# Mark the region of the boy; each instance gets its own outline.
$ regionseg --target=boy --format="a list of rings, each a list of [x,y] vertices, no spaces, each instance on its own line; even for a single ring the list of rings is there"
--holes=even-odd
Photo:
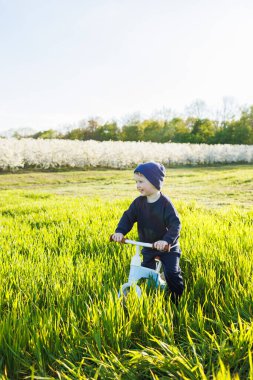
[[[172,301],[176,303],[183,292],[184,286],[179,263],[181,252],[178,241],[181,227],[180,221],[177,212],[168,197],[167,197],[160,192],[165,175],[165,169],[162,164],[154,162],[147,162],[138,165],[134,171],[134,178],[136,182],[137,188],[141,195],[134,200],[128,209],[124,212],[112,237],[115,242],[121,242],[123,237],[132,229],[134,223],[137,222],[139,241],[153,243],[156,250],[149,248],[142,248],[143,259],[142,266],[155,269],[155,257],[159,254],[163,267],[165,277],[171,296]],[[163,251],[166,245],[169,245],[169,252]],[[170,251],[170,246],[174,246]],[[158,254],[157,250],[161,251]]]

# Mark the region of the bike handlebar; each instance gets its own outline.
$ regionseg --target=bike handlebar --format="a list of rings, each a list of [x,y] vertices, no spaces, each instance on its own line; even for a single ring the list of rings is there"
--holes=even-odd
[[[154,246],[154,243],[150,243],[140,242],[132,240],[126,239],[128,238],[123,237],[121,241],[118,243],[129,244],[136,245],[140,246],[145,247],[156,249]],[[178,245],[178,243],[172,246],[171,246],[168,244],[166,245],[164,250],[162,251],[169,252],[170,250],[170,249]],[[112,238],[113,235],[111,235],[110,238],[110,242],[113,242],[114,240]]]

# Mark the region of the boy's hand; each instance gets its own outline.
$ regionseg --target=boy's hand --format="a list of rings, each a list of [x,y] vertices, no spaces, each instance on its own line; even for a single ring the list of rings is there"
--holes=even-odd
[[[170,250],[170,244],[168,244],[168,242],[161,240],[156,242],[155,241],[154,246],[155,248],[160,251],[165,251],[165,250],[169,252]]]
[[[118,242],[122,242],[122,240],[124,237],[125,236],[121,233],[114,233],[111,237],[113,241]]]

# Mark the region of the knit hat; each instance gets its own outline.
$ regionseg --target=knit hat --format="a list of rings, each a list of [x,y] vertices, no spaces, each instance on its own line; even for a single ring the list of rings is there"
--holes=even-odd
[[[138,165],[134,171],[134,173],[138,172],[145,176],[150,183],[156,188],[160,191],[165,175],[165,168],[162,164],[154,162],[146,162],[148,163],[143,163]]]

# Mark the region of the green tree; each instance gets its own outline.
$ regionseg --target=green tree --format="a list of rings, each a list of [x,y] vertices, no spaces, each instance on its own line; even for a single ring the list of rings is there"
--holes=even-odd
[[[95,119],[91,119],[87,122],[83,119],[79,124],[79,128],[76,128],[68,132],[64,137],[65,139],[80,140],[85,140],[98,139],[98,134],[99,124],[97,120]]]
[[[222,125],[222,127],[218,129],[216,133],[213,141],[214,143],[229,144],[253,144],[253,105],[251,107],[243,111],[239,120],[233,120]]]
[[[122,129],[121,137],[123,141],[142,141],[143,137],[143,129],[142,125],[138,122],[137,122],[133,124],[124,125]]]
[[[188,142],[189,140],[190,135],[190,131],[186,124],[184,120],[182,120],[176,124],[175,127],[175,131],[174,135],[173,142],[181,143]]]
[[[168,141],[177,142],[185,142],[187,141],[187,137],[189,134],[189,130],[184,120],[180,118],[176,117],[174,118],[168,122],[168,121],[165,122],[163,130],[162,142],[170,142]]]
[[[241,126],[240,128],[241,130],[239,133],[240,137],[241,135],[241,140],[243,144],[253,144],[253,106],[250,106],[249,108],[243,111],[241,117],[239,121]]]
[[[143,141],[162,142],[162,141],[164,122],[159,121],[155,120],[146,120],[142,122],[140,126],[141,127],[143,131],[143,135],[142,139]]]
[[[38,132],[31,136],[32,138],[37,139],[52,139],[59,138],[62,136],[58,132],[52,129],[48,129],[50,130],[42,131]]]
[[[199,119],[197,118],[193,124],[192,129],[190,135],[190,142],[193,143],[211,143],[213,138],[214,138],[216,131],[216,126],[214,122],[208,119]]]
[[[76,128],[66,133],[63,138],[65,139],[76,140],[86,140],[86,132],[84,128]]]
[[[233,121],[225,128],[224,128],[221,134],[222,138],[222,143],[237,144],[253,144],[253,134],[250,125],[242,123],[241,121]]]
[[[111,122],[113,123],[107,123],[103,125],[98,127],[96,131],[96,140],[102,141],[115,140],[113,141],[119,140],[120,133],[120,129],[118,127],[116,122]]]

